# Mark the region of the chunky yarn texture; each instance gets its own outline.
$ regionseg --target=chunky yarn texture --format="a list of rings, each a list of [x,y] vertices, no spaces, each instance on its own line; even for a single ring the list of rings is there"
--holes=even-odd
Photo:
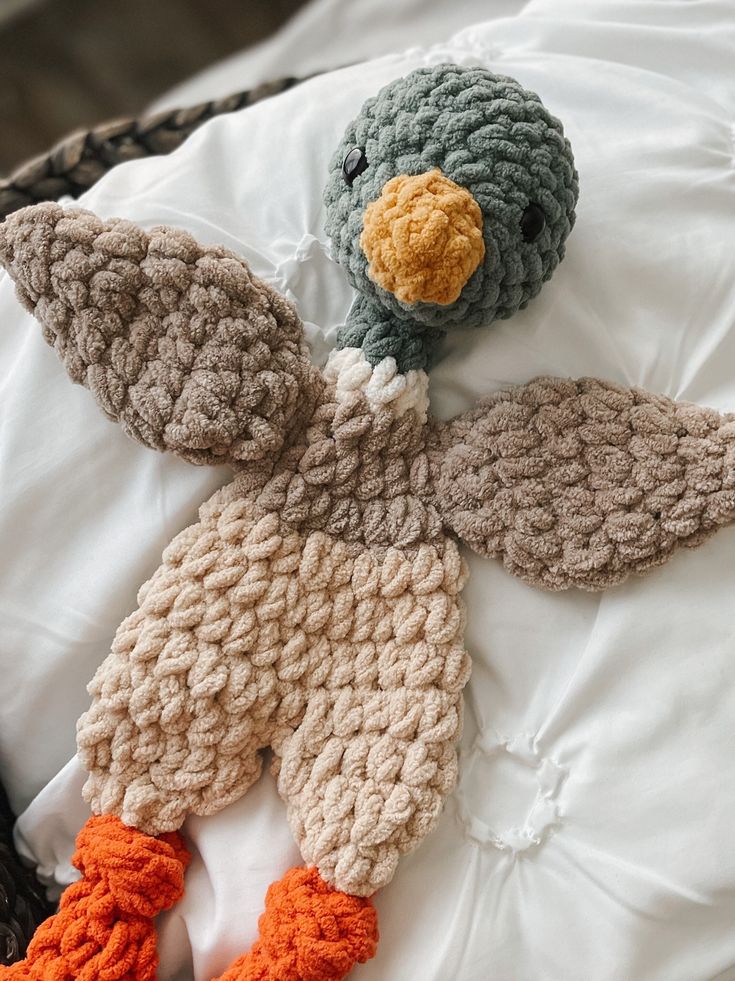
[[[266,899],[266,909],[259,921],[260,937],[251,950],[233,963],[216,981],[341,981],[357,963],[363,963],[374,956],[378,939],[377,920],[374,908],[369,900],[346,895],[332,889],[323,882],[314,868],[291,869],[281,880],[269,887]]]
[[[223,248],[200,245],[184,231],[160,228],[149,234],[131,223],[117,219],[105,223],[90,212],[49,203],[16,211],[0,229],[0,260],[17,282],[19,300],[42,321],[45,339],[56,349],[72,380],[89,388],[108,417],[121,423],[128,435],[157,450],[169,449],[193,463],[256,462],[282,448],[295,417],[304,408],[298,400],[313,375],[300,322],[294,308],[275,291],[252,275],[243,261]]]
[[[96,812],[112,814],[152,835],[175,830],[189,813],[212,814],[241,796],[260,774],[260,750],[273,747],[273,768],[303,855],[333,888],[368,896],[390,880],[401,856],[429,833],[455,780],[462,688],[468,676],[460,595],[467,574],[449,531],[482,554],[501,556],[510,572],[544,588],[602,588],[666,560],[679,544],[693,545],[735,516],[734,417],[593,380],[542,379],[497,394],[456,419],[442,424],[429,416],[424,372],[401,373],[390,357],[374,367],[360,349],[335,351],[323,374],[310,367],[297,336],[285,362],[275,353],[264,371],[269,392],[294,385],[292,414],[281,414],[259,387],[254,403],[279,424],[252,430],[250,459],[237,459],[237,478],[202,508],[199,522],[180,534],[167,549],[161,567],[141,590],[138,609],[121,625],[109,656],[90,685],[93,704],[78,724],[79,753],[91,773],[84,792]],[[0,247],[37,316],[69,325],[62,344],[58,332],[46,331],[67,363],[78,364],[77,344],[87,344],[82,326],[94,319],[110,351],[136,327],[119,316],[120,276],[85,279],[100,248],[107,257],[106,225],[74,211],[63,217],[47,205],[11,216],[0,232]],[[230,274],[231,293],[208,293],[209,357],[216,362],[218,345],[229,347],[230,310],[252,281],[228,254],[209,259],[215,281],[220,263]],[[168,282],[131,278],[126,290],[137,310],[136,287],[154,309],[156,290],[187,309],[201,274],[196,261],[178,268],[179,292],[170,295]],[[243,354],[226,377],[233,391],[245,392],[252,382],[250,357]],[[139,379],[153,377],[146,362],[121,395],[121,405],[140,404]],[[218,398],[211,403],[210,424],[217,432],[232,408]],[[264,359],[269,349],[243,318],[242,335]],[[153,365],[176,348],[156,340],[148,349]],[[152,321],[151,336],[161,339],[168,311]],[[96,306],[72,305],[73,297],[88,297],[91,282]],[[46,249],[22,253],[34,236]]]
[[[158,962],[155,931],[152,920],[157,913],[174,905],[183,895],[184,870],[190,859],[180,836],[175,833],[156,839],[124,826],[115,816],[91,817],[79,834],[72,862],[83,874],[83,878],[67,888],[62,897],[59,911],[41,924],[29,946],[25,959],[9,967],[0,967],[0,979],[11,981],[155,981]]]
[[[574,224],[578,185],[572,153],[559,120],[549,113],[537,95],[510,78],[480,68],[444,64],[422,68],[392,82],[367,101],[346,132],[331,161],[324,197],[327,212],[326,228],[332,242],[333,253],[372,312],[376,326],[389,316],[394,337],[409,343],[425,327],[446,329],[452,325],[477,326],[511,316],[537,294],[563,257],[565,241]],[[371,277],[368,258],[360,243],[371,204],[379,199],[394,177],[424,175],[435,169],[469,193],[483,213],[484,259],[449,306],[415,297],[412,301],[386,288],[384,279]],[[544,228],[534,241],[525,241],[522,228],[523,213],[528,204],[537,204],[545,215]],[[364,148],[368,167],[350,183],[345,182],[341,168],[347,154],[355,147]],[[391,352],[402,369],[430,366],[433,356],[431,335],[422,335],[427,344],[420,363],[404,364],[400,347]],[[365,355],[374,365],[385,354],[368,339]],[[340,339],[341,347],[354,342]]]
[[[80,837],[78,863],[86,877],[66,892],[59,915],[42,928],[15,976],[58,981],[101,978],[150,981],[156,966],[150,917],[179,896],[186,857],[176,833],[188,813],[211,815],[243,795],[260,774],[262,750],[271,747],[274,773],[307,868],[292,871],[270,889],[257,944],[224,975],[225,981],[330,981],[373,954],[378,933],[368,897],[391,880],[400,858],[430,833],[456,780],[463,690],[469,674],[461,593],[467,574],[456,540],[503,560],[508,571],[540,587],[601,589],[667,560],[679,545],[693,546],[735,517],[735,417],[592,379],[538,379],[497,393],[451,421],[441,423],[429,414],[427,369],[445,329],[509,316],[534,296],[562,258],[577,198],[577,173],[559,121],[515,81],[479,69],[442,65],[413,72],[367,102],[335,155],[325,198],[334,251],[360,293],[323,372],[311,365],[297,312],[227,250],[201,246],[182,231],[151,230],[50,204],[18,211],[0,226],[0,258],[74,380],[88,386],[105,412],[137,440],[197,463],[230,462],[236,478],[201,507],[198,521],[173,539],[89,687],[91,706],[78,723],[78,753],[90,773],[84,792],[96,814]],[[357,147],[360,168],[343,174],[342,160]]]
[[[370,302],[367,298],[357,295],[349,312],[346,322],[338,331],[338,347],[349,350],[358,349],[369,364],[377,367],[387,359],[392,360],[402,375],[418,370],[427,371],[437,359],[441,343],[447,331],[443,327],[401,322],[397,324],[393,316]]]
[[[598,591],[667,561],[679,546],[695,547],[721,527],[735,520],[735,416],[593,379],[539,378],[528,384],[500,391],[445,426],[437,425],[430,452],[435,503],[450,528],[480,554],[501,557],[508,571],[533,585],[557,591],[572,586]]]
[[[410,177],[401,174],[387,182],[380,197],[366,208],[360,245],[370,264],[368,272],[371,279],[405,303],[426,302],[448,305],[456,300],[465,284],[484,257],[485,248],[482,235],[483,221],[481,209],[470,193],[434,169],[427,173]]]
[[[187,813],[212,814],[240,797],[260,775],[260,749],[273,747],[273,767],[301,853],[333,886],[356,895],[370,895],[392,878],[400,855],[412,849],[433,826],[456,777],[462,691],[470,666],[462,643],[463,613],[458,596],[467,575],[455,544],[445,539],[431,509],[410,494],[412,439],[421,427],[411,409],[398,424],[387,411],[372,413],[359,394],[341,411],[325,405],[343,426],[331,426],[325,439],[315,424],[306,445],[293,451],[294,466],[282,467],[254,500],[239,495],[237,480],[202,508],[200,522],[180,534],[166,550],[162,567],[140,591],[140,608],[121,625],[110,654],[91,683],[92,707],[78,722],[79,757],[91,773],[84,793],[95,811],[119,814],[123,820],[153,835],[180,827]],[[365,422],[394,436],[385,453]],[[421,470],[429,470],[418,446],[412,449]],[[342,472],[342,486],[334,487],[334,473]]]

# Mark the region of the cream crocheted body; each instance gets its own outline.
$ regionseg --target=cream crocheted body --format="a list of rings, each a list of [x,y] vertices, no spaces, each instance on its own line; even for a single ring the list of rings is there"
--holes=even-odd
[[[165,550],[163,564],[139,594],[139,609],[120,626],[111,652],[89,687],[94,702],[77,726],[80,756],[90,775],[84,791],[95,812],[117,814],[126,823],[154,835],[179,828],[188,813],[211,815],[241,796],[260,775],[260,750],[273,747],[273,770],[302,854],[335,887],[356,895],[370,895],[392,878],[400,855],[413,848],[432,829],[456,777],[462,691],[470,670],[463,644],[463,612],[459,595],[467,574],[455,543],[447,539],[428,497],[423,378],[401,379],[388,394],[369,372],[364,386],[356,379],[355,362],[340,352],[326,373],[332,379],[302,437],[285,454],[269,481],[244,493],[251,475],[237,479],[202,507],[199,522],[182,532]]]
[[[399,859],[431,830],[456,778],[462,690],[469,673],[460,595],[466,576],[457,540],[531,584],[549,589],[603,589],[666,561],[681,546],[693,546],[735,519],[735,417],[594,379],[542,378],[497,392],[447,423],[430,418],[426,374],[442,336],[452,325],[479,326],[511,315],[536,295],[563,257],[577,198],[577,174],[561,125],[518,82],[475,68],[441,65],[419,69],[367,101],[332,159],[325,195],[327,232],[357,294],[324,372],[312,365],[298,312],[236,254],[169,228],[151,229],[50,204],[23,209],[0,226],[0,259],[74,381],[87,385],[106,414],[140,442],[197,464],[230,463],[236,478],[200,509],[200,521],[174,539],[91,684],[92,705],[78,723],[79,753],[90,774],[84,794],[117,842],[124,823],[158,849],[174,846],[149,837],[179,828],[188,813],[211,815],[243,795],[260,774],[262,750],[272,748],[274,773],[305,861],[316,866],[284,901],[286,876],[267,897],[260,939],[226,977],[337,979],[374,952],[375,926],[366,898],[391,879]],[[82,949],[116,957],[122,923],[102,882],[88,935],[76,923],[58,938],[57,972]],[[117,891],[127,859],[104,841]]]
[[[539,379],[498,392],[446,424],[429,417],[425,371],[399,371],[392,356],[372,364],[357,347],[334,351],[323,373],[311,364],[297,312],[229,251],[197,243],[184,232],[161,228],[148,233],[123,221],[104,222],[87,212],[43,205],[19,212],[0,227],[0,258],[16,279],[19,298],[39,319],[73,379],[88,385],[107,414],[140,441],[198,463],[231,462],[235,480],[202,508],[200,522],[174,540],[91,685],[92,706],[79,722],[79,754],[91,773],[85,792],[93,807],[152,834],[179,827],[187,813],[211,814],[243,794],[260,772],[259,751],[270,745],[290,820],[306,861],[316,863],[325,879],[348,893],[368,895],[391,878],[398,857],[428,833],[455,778],[461,691],[468,675],[459,595],[465,575],[453,535],[482,555],[500,558],[511,573],[547,589],[602,589],[665,561],[681,546],[695,545],[735,518],[735,417],[594,379]]]

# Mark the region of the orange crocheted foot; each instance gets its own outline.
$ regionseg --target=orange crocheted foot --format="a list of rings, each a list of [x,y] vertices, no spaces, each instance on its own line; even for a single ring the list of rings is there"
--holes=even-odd
[[[83,874],[82,879],[68,887],[61,898],[59,911],[39,926],[29,946],[25,960],[6,968],[0,967],[0,981],[131,981],[154,981],[158,962],[155,930],[152,919],[158,912],[171,906],[183,895],[185,869],[190,857],[179,834],[173,833],[154,838],[124,825],[116,816],[91,817],[79,833],[72,862]]]
[[[320,876],[316,868],[293,868],[280,880],[269,887],[266,898],[266,908],[259,921],[260,936],[249,952],[237,959],[217,981],[342,981],[356,963],[363,963],[374,956],[378,940],[377,915],[370,899],[352,896],[332,888]]]

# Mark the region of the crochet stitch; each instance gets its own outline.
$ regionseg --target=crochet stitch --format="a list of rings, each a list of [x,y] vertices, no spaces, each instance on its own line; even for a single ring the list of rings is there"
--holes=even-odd
[[[405,303],[428,302],[447,305],[455,301],[483,258],[485,250],[482,234],[482,212],[470,194],[436,170],[412,177],[400,175],[387,182],[379,199],[366,208],[360,245],[369,262],[368,275],[373,281]]]
[[[434,820],[455,778],[461,692],[468,673],[468,660],[461,643],[462,616],[457,598],[466,574],[454,543],[369,550],[317,531],[301,534],[259,504],[221,494],[202,509],[202,521],[180,534],[166,550],[163,566],[140,592],[140,609],[121,625],[111,653],[89,687],[94,703],[78,724],[79,756],[91,774],[84,791],[94,811],[119,814],[123,821],[153,835],[179,827],[187,813],[213,814],[242,795],[260,774],[260,749],[272,745],[279,790],[305,861],[316,863],[326,880],[354,895],[370,895],[392,878],[400,854],[414,847]]]
[[[318,386],[316,370],[310,364],[301,323],[293,307],[268,285],[252,276],[240,258],[220,247],[203,247],[184,231],[162,228],[149,235],[130,222],[114,219],[106,224],[91,213],[50,203],[17,212],[3,228],[3,263],[16,281],[19,300],[41,320],[45,339],[54,346],[73,381],[86,384],[109,419],[119,420],[127,434],[153,449],[169,449],[193,463],[257,461],[279,451],[304,407],[298,396]]]
[[[331,161],[324,199],[327,208],[326,225],[335,255],[360,295],[359,306],[349,317],[344,334],[338,338],[339,347],[353,344],[352,318],[380,325],[388,318],[395,347],[387,353],[382,345],[362,344],[367,359],[375,365],[388,354],[396,358],[400,369],[431,367],[436,340],[452,325],[477,326],[511,316],[537,294],[563,257],[565,241],[573,225],[578,186],[571,149],[560,122],[548,112],[537,95],[510,78],[484,70],[447,64],[419,69],[385,86],[376,96],[368,100],[347,130]],[[409,301],[387,289],[370,275],[368,257],[360,245],[365,220],[372,203],[379,199],[396,176],[424,176],[435,169],[468,193],[483,213],[484,258],[453,302]],[[350,182],[344,179],[343,164],[351,149],[363,148],[368,167]],[[544,226],[532,241],[524,237],[523,216],[531,205],[542,209]],[[425,343],[425,349],[404,359],[403,345],[414,346],[418,337]],[[423,254],[420,245],[411,263],[420,266]],[[423,237],[431,251],[432,234]]]
[[[375,910],[368,901],[349,896],[331,889],[322,882],[314,869],[291,869],[279,883],[270,886],[266,898],[266,910],[258,922],[261,936],[250,952],[237,959],[217,981],[338,981],[347,975],[355,963],[364,963],[374,955],[378,938]]]
[[[463,690],[469,674],[461,593],[467,574],[455,536],[483,555],[500,555],[509,571],[542,588],[602,588],[666,560],[679,544],[694,545],[735,516],[735,417],[594,380],[539,379],[498,393],[446,424],[430,417],[426,371],[443,331],[454,323],[483,324],[523,306],[555,269],[573,223],[577,186],[570,146],[535,94],[487,71],[445,65],[416,71],[370,100],[348,131],[333,163],[325,200],[336,254],[361,292],[323,372],[310,363],[298,314],[230,251],[199,245],[185,233],[101,220],[79,209],[42,205],[17,212],[0,229],[0,258],[74,379],[88,386],[106,413],[140,441],[197,463],[230,462],[236,478],[201,507],[198,521],[172,541],[88,689],[93,702],[78,724],[79,755],[90,774],[84,792],[96,815],[87,827],[116,841],[127,824],[136,849],[147,840],[154,851],[190,814],[213,814],[244,794],[260,774],[260,751],[271,746],[275,776],[307,868],[291,871],[269,893],[259,941],[223,977],[272,981],[339,978],[374,953],[377,936],[370,896],[390,881],[401,858],[429,834],[456,779]],[[112,921],[128,922],[109,873],[99,898]],[[71,976],[95,979],[97,948],[90,944]],[[98,937],[95,911],[81,904],[77,935]],[[19,971],[42,971],[43,948],[34,946]],[[96,888],[98,865],[86,862],[80,895]],[[66,906],[47,929],[65,930]],[[148,978],[149,959],[130,978]]]
[[[26,960],[0,970],[0,977],[20,981],[76,981],[95,981],[108,978],[118,981],[155,981],[158,961],[152,917],[175,904],[183,894],[184,870],[190,859],[181,838],[177,833],[155,839],[124,826],[116,817],[92,817],[77,836],[77,850],[71,861],[85,876],[67,888],[62,897],[59,912],[42,923],[29,946]]]
[[[428,445],[436,507],[449,527],[479,554],[502,559],[507,570],[532,585],[558,591],[573,586],[589,590],[603,589],[667,561],[678,546],[697,546],[722,526],[735,521],[735,416],[594,379],[539,378],[528,384],[499,391],[447,425],[438,425]]]

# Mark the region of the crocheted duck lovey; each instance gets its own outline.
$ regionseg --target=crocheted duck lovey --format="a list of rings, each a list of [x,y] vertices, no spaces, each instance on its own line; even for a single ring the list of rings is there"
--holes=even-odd
[[[91,706],[78,723],[78,753],[89,774],[84,793],[94,813],[80,833],[74,860],[83,877],[65,891],[59,912],[40,928],[23,963],[0,971],[0,978],[154,979],[157,961],[152,916],[180,898],[188,856],[179,830],[187,814],[212,815],[242,796],[260,775],[262,749],[272,748],[272,768],[305,863],[269,888],[258,941],[221,976],[229,981],[318,981],[341,978],[375,953],[378,926],[370,897],[392,879],[399,860],[429,835],[456,780],[462,692],[469,674],[460,594],[467,575],[458,540],[535,586],[600,589],[666,560],[679,544],[693,545],[735,516],[735,417],[604,382],[543,379],[499,392],[446,424],[429,415],[427,372],[452,324],[484,326],[525,306],[555,270],[574,222],[578,175],[560,123],[518,82],[480,69],[444,65],[417,70],[368,100],[335,152],[325,192],[328,234],[357,296],[324,370],[312,365],[295,308],[225,248],[200,245],[184,231],[101,220],[87,211],[47,203],[22,210],[0,227],[0,258],[72,377],[89,388],[106,414],[138,441],[198,464],[230,463],[236,477],[200,508],[199,521],[174,538],[90,685]]]

